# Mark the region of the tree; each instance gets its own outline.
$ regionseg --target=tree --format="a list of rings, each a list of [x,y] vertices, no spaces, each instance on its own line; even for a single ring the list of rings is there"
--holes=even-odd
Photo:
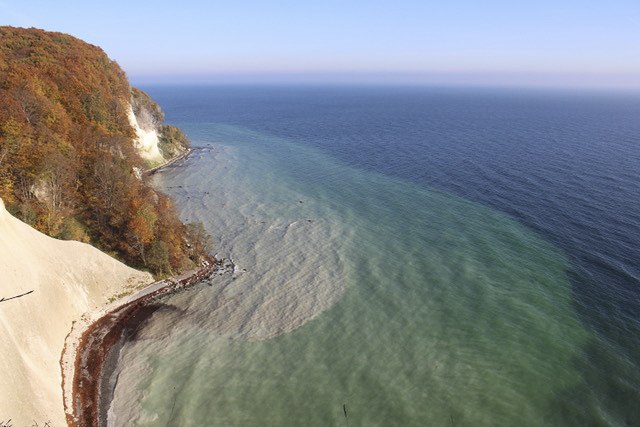
[[[77,189],[76,183],[77,179],[74,159],[69,155],[65,155],[59,150],[49,150],[49,152],[42,161],[42,174],[40,179],[41,189],[43,192],[42,198],[45,203],[47,214],[47,231],[51,234],[55,235],[60,231],[59,226],[62,222],[66,210],[72,208],[73,202]]]
[[[162,125],[164,116],[159,106],[145,93],[131,87],[122,69],[99,48],[67,35],[39,30],[0,26],[0,195],[11,211],[18,212],[22,219],[51,236],[89,241],[131,265],[149,267],[155,274],[190,268],[211,246],[203,228],[191,229],[191,237],[168,197],[154,191],[136,172],[145,168],[145,163],[138,154],[133,143],[135,133],[129,122],[128,111],[132,108],[161,132],[163,152],[174,156],[190,144],[179,129]]]
[[[210,253],[213,249],[213,245],[211,237],[207,232],[202,222],[191,222],[186,224],[187,234],[190,250],[190,255],[192,259],[196,260]]]
[[[133,246],[138,252],[143,264],[147,265],[145,254],[145,248],[153,241],[154,235],[154,228],[158,217],[152,205],[148,204],[144,204],[137,209],[135,214],[129,223],[129,235]]]
[[[164,241],[158,240],[154,240],[151,244],[147,254],[147,265],[151,270],[153,272],[157,274],[171,274],[172,270],[169,259],[169,252],[168,245]]]

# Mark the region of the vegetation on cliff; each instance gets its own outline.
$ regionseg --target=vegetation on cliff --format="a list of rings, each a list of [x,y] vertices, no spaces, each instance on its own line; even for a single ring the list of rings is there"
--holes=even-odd
[[[159,106],[144,92],[136,88],[132,88],[132,107],[135,115],[139,121],[149,126],[159,130],[159,148],[161,153],[165,159],[173,158],[182,154],[189,148],[190,142],[180,129],[174,126],[164,124],[164,114]]]
[[[54,237],[89,242],[134,266],[148,269],[157,275],[169,274],[191,267],[207,249],[206,238],[181,222],[170,199],[154,190],[136,173],[148,166],[136,151],[134,143],[135,133],[127,116],[132,106],[140,114],[147,114],[159,131],[160,148],[165,157],[171,157],[188,148],[188,141],[179,129],[164,125],[162,111],[144,92],[131,88],[123,70],[99,48],[68,35],[33,29],[0,27],[0,194],[10,211],[34,227]]]

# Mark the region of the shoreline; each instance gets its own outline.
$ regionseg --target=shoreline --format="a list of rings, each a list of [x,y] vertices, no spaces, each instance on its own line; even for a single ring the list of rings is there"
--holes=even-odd
[[[162,280],[151,284],[131,295],[84,315],[81,320],[74,322],[72,329],[66,339],[61,359],[63,398],[65,415],[69,426],[85,426],[106,425],[106,415],[111,399],[112,390],[104,386],[105,370],[110,354],[121,347],[127,340],[135,337],[135,332],[162,304],[157,303],[158,299],[177,292],[211,277],[214,273],[223,274],[232,264],[210,257],[204,261],[199,269],[190,271],[177,277]]]
[[[177,156],[170,159],[160,165],[154,167],[143,171],[142,174],[144,176],[151,176],[165,168],[169,167],[180,160],[184,159],[190,155],[193,151],[193,148],[189,147],[184,153],[182,153]]]
[[[64,413],[68,426],[89,426],[106,425],[106,417],[114,389],[104,382],[106,369],[115,367],[113,356],[115,350],[119,350],[129,339],[135,339],[135,331],[163,305],[155,303],[159,298],[175,293],[210,277],[215,273],[224,274],[232,264],[209,255],[201,264],[199,268],[175,276],[151,283],[144,287],[83,315],[75,321],[66,337],[60,359]],[[142,176],[151,176],[187,157],[194,151],[189,147],[185,152],[155,167],[142,172]]]

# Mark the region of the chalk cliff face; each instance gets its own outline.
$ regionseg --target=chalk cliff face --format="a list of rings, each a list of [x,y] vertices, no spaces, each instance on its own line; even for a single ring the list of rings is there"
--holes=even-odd
[[[152,165],[162,164],[167,160],[162,155],[159,148],[159,142],[158,131],[155,125],[144,119],[147,117],[140,115],[140,118],[134,114],[132,106],[129,106],[128,114],[127,114],[129,121],[135,132],[136,136],[134,143],[138,152],[141,157]]]
[[[65,338],[72,326],[72,322],[88,311],[104,304],[114,295],[152,281],[151,275],[130,268],[87,244],[53,239],[37,231],[9,214],[0,198],[0,298],[7,298],[31,292],[21,297],[0,302],[0,340],[3,344],[0,360],[4,378],[0,383],[0,420],[12,419],[12,426],[33,425],[35,420],[40,426],[49,420],[53,426],[66,425],[63,407],[60,360]]]
[[[128,119],[135,132],[134,144],[140,156],[151,166],[156,166],[182,154],[188,150],[190,143],[180,129],[164,124],[164,114],[159,106],[144,92],[136,88],[131,88],[131,103],[128,112]]]

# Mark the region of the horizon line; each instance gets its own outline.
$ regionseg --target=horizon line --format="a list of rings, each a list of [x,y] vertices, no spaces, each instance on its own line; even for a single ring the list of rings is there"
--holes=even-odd
[[[400,88],[465,89],[529,90],[569,91],[598,92],[625,92],[631,94],[640,94],[640,85],[613,84],[609,83],[592,84],[575,82],[569,84],[545,82],[520,82],[498,81],[475,82],[453,81],[373,81],[329,79],[253,79],[231,78],[208,78],[203,79],[183,78],[149,78],[138,76],[128,76],[132,86],[175,86],[179,87],[234,86],[260,86],[283,87],[319,86],[330,87],[377,87]]]
[[[536,72],[489,71],[419,72],[346,72],[342,71],[330,72],[321,71],[299,72],[279,72],[273,72],[175,73],[163,73],[159,74],[140,72],[127,73],[130,80],[138,84],[203,85],[211,84],[216,85],[260,84],[265,85],[346,85],[361,86],[365,85],[386,86],[432,86],[531,88],[599,89],[640,90],[640,73],[588,73]]]

